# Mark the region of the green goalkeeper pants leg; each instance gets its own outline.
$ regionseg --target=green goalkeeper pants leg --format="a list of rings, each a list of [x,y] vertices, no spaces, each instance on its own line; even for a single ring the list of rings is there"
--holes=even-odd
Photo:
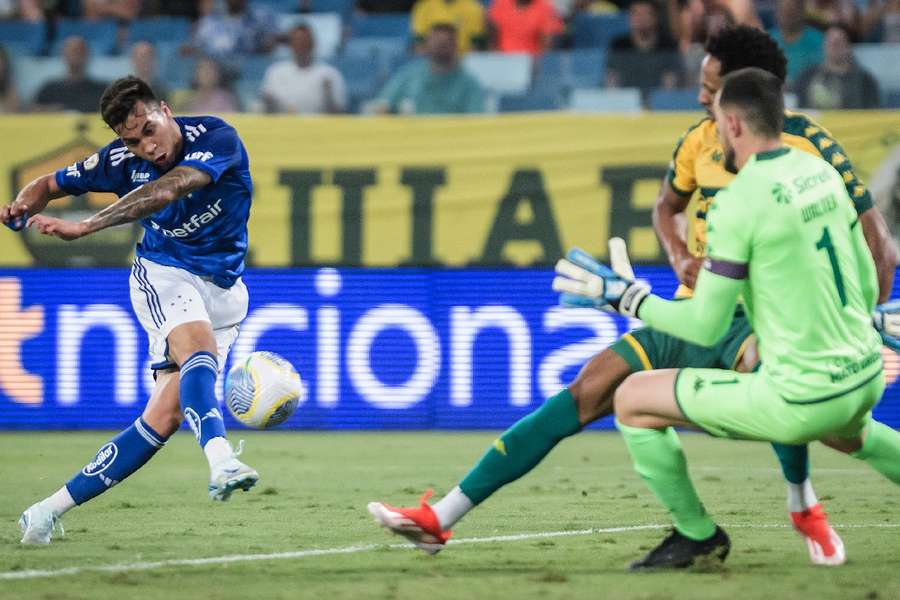
[[[656,496],[671,513],[675,527],[682,535],[694,540],[704,540],[710,538],[715,532],[716,525],[706,512],[688,476],[686,460],[677,433],[670,427],[663,430],[633,427],[622,424],[617,419],[616,424],[619,429],[632,457],[636,471],[645,481]]]

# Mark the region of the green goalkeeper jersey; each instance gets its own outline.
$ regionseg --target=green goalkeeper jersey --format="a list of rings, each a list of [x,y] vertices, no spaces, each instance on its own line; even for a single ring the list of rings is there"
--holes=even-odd
[[[757,337],[763,372],[781,396],[789,402],[818,402],[850,390],[877,375],[881,370],[880,339],[871,324],[871,311],[877,299],[878,285],[874,263],[860,228],[856,212],[839,173],[823,159],[786,147],[753,155],[728,187],[718,193],[708,216],[706,259],[692,300],[672,303],[650,296],[641,306],[640,317],[653,327],[690,340],[709,343],[725,327],[739,294]],[[692,332],[692,328],[706,330],[706,335]],[[711,320],[726,320],[724,326]]]

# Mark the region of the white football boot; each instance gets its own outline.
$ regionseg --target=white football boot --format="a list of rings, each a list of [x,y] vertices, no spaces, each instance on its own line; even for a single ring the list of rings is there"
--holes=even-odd
[[[257,471],[237,459],[243,449],[243,440],[240,440],[237,451],[232,452],[231,456],[219,462],[212,467],[210,480],[208,488],[210,499],[214,501],[227,501],[235,489],[249,490],[257,483],[259,476]]]
[[[45,506],[41,501],[24,510],[18,522],[23,534],[21,544],[50,544],[54,530],[58,531],[60,537],[64,537],[64,529],[62,523],[53,510]]]

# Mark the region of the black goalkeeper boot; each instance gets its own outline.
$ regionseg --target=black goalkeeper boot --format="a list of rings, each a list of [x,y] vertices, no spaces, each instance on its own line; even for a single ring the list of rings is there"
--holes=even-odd
[[[723,563],[730,550],[730,541],[724,530],[717,526],[714,534],[710,538],[700,541],[691,540],[675,530],[656,547],[643,558],[632,563],[629,568],[633,571],[656,569],[677,569],[690,567],[695,564],[695,560],[702,557],[709,557],[717,559]]]

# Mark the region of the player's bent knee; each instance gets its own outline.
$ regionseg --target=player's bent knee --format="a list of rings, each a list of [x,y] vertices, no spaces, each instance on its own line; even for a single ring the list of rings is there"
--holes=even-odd
[[[580,421],[584,425],[613,413],[613,395],[617,387],[631,372],[630,367],[616,352],[607,349],[591,359],[582,369],[576,378],[569,386],[569,390],[575,401],[579,414]]]
[[[206,321],[193,321],[179,325],[172,330],[167,337],[169,348],[169,353],[178,365],[182,365],[193,353],[204,351],[215,355],[217,352],[215,336],[210,323]]]

